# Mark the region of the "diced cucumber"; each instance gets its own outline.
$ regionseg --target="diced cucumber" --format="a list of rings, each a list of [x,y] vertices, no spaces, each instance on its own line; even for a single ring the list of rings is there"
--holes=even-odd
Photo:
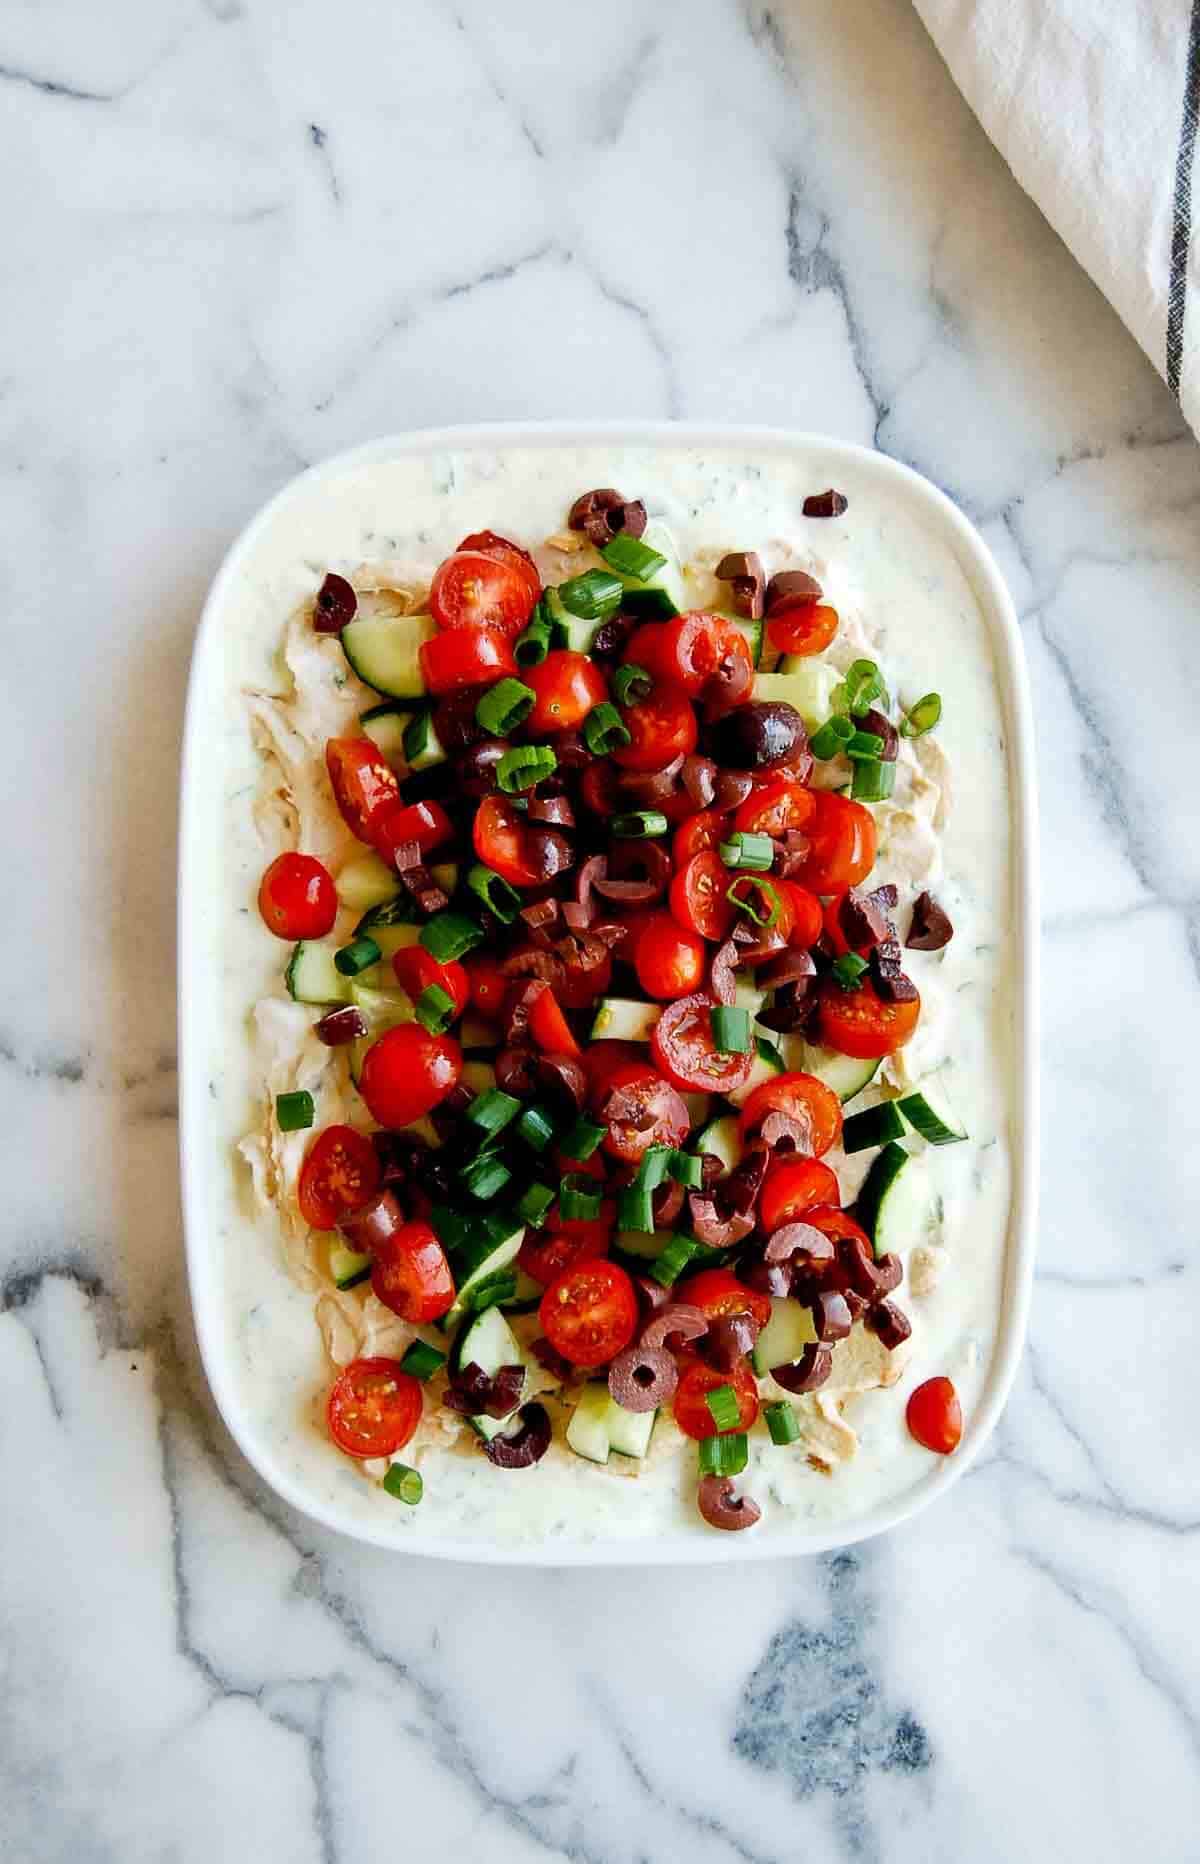
[[[640,1259],[649,1260],[657,1258],[669,1242],[671,1233],[666,1231],[651,1232],[633,1231],[619,1231],[616,1236],[614,1247],[623,1254]]]
[[[339,1290],[346,1290],[364,1281],[370,1276],[372,1261],[370,1254],[353,1251],[340,1242],[330,1244],[329,1257],[330,1272]]]
[[[458,1039],[463,1050],[494,1050],[500,1045],[500,1032],[496,1026],[478,1017],[468,1013],[462,1018],[457,1031]]]
[[[921,1239],[926,1227],[929,1213],[929,1188],[923,1163],[894,1142],[890,1142],[875,1158],[859,1193],[856,1205],[858,1221],[872,1240],[876,1257],[904,1251]]]
[[[773,1039],[759,1035],[756,1039],[756,1055],[749,1075],[742,1085],[730,1091],[726,1097],[732,1104],[739,1107],[743,1106],[755,1089],[784,1071],[783,1058]]]
[[[431,865],[430,871],[435,881],[449,897],[453,894],[458,887],[459,871],[459,865],[454,862],[442,862]]]
[[[669,532],[659,522],[648,523],[640,543],[664,557],[665,561],[644,580],[628,574],[609,559],[608,546],[602,552],[607,566],[623,584],[625,593],[621,606],[626,612],[652,618],[668,618],[686,612],[689,605],[675,544]]]
[[[390,974],[390,961],[396,951],[417,945],[420,941],[421,925],[414,921],[412,904],[405,895],[394,895],[390,899],[367,911],[355,926],[355,937],[370,936],[380,948],[383,963]]]
[[[758,701],[782,701],[791,705],[799,712],[807,730],[812,734],[830,715],[832,694],[841,680],[837,670],[823,660],[787,655],[781,664],[783,670],[776,672],[758,672],[754,679],[753,696]]]
[[[816,1332],[810,1310],[791,1297],[771,1298],[771,1319],[757,1338],[752,1357],[754,1369],[760,1376],[768,1373],[773,1366],[793,1363],[801,1357],[805,1347],[816,1340]]]
[[[737,1117],[726,1113],[714,1120],[696,1136],[692,1143],[691,1150],[698,1154],[710,1154],[720,1159],[722,1164],[722,1177],[731,1172],[740,1161],[742,1154]]]
[[[422,770],[445,760],[447,754],[436,733],[432,713],[426,710],[413,715],[404,736],[403,755],[411,770]]]
[[[861,1060],[805,1042],[803,1049],[803,1060],[797,1064],[804,1071],[816,1077],[837,1094],[843,1103],[849,1102],[873,1080],[880,1066],[880,1060]]]
[[[364,735],[374,742],[389,765],[395,768],[403,768],[406,762],[404,746],[406,729],[412,717],[412,712],[390,704],[383,704],[364,711],[360,716],[360,724]]]
[[[519,1268],[516,1272],[516,1289],[512,1296],[503,1300],[500,1304],[506,1311],[520,1313],[533,1311],[539,1307],[544,1291],[544,1286]]]
[[[516,1338],[498,1306],[491,1306],[464,1328],[462,1338],[455,1345],[455,1364],[462,1366],[474,1363],[488,1376],[493,1377],[505,1365],[527,1365]],[[514,1405],[504,1417],[496,1419],[481,1415],[472,1417],[470,1421],[479,1435],[489,1440],[500,1434],[522,1401],[519,1394]]]
[[[598,1004],[590,1035],[591,1040],[623,1040],[633,1042],[648,1042],[662,1012],[661,1005],[616,997],[605,997]]]
[[[846,1119],[843,1129],[842,1144],[844,1151],[848,1154],[874,1147],[879,1147],[904,1135],[905,1125],[895,1102],[890,1100],[862,1110]]]
[[[763,619],[754,619],[726,613],[724,618],[745,637],[750,649],[752,665],[756,667],[760,664],[765,632]]]
[[[753,972],[739,972],[734,973],[735,997],[735,1007],[745,1008],[753,1021],[765,1003],[768,992],[764,989],[757,987],[753,981]]]
[[[479,1219],[472,1219],[466,1237],[452,1244],[442,1237],[443,1246],[447,1248],[456,1282],[457,1297],[454,1305],[438,1324],[447,1332],[452,1330],[462,1317],[465,1297],[485,1279],[508,1267],[515,1261],[525,1234],[524,1225],[512,1226],[500,1217],[486,1215]]]
[[[610,1398],[605,1420],[610,1447],[616,1453],[639,1460],[646,1456],[658,1414],[657,1410],[644,1412],[629,1411]]]
[[[350,1002],[351,980],[338,972],[334,960],[337,945],[302,939],[295,945],[285,972],[285,982],[290,995],[297,1001],[318,1005],[342,1004]]]
[[[712,1098],[710,1094],[695,1092],[686,1092],[681,1095],[687,1108],[690,1126],[694,1130],[708,1123]]]
[[[336,887],[340,901],[345,907],[360,914],[396,898],[396,872],[375,853],[366,851],[346,862],[337,874]]]
[[[381,693],[394,698],[409,699],[421,696],[426,689],[420,661],[420,647],[439,633],[433,618],[427,615],[371,617],[355,620],[342,630],[340,638],[347,660],[359,679]]]
[[[408,993],[398,988],[383,989],[364,982],[361,976],[350,980],[350,998],[362,1013],[372,1039],[390,1028],[415,1021],[414,1006]]]
[[[463,1061],[460,1077],[461,1083],[477,1096],[496,1086],[496,1077],[495,1070],[491,1063],[481,1059]]]
[[[542,594],[542,611],[551,624],[553,646],[588,655],[596,635],[603,623],[599,619],[580,617],[568,611],[556,587],[549,587]]]
[[[913,1128],[927,1143],[940,1146],[964,1141],[968,1136],[964,1126],[938,1083],[931,1081],[896,1102],[900,1112]]]
[[[607,1464],[611,1448],[608,1430],[608,1411],[611,1400],[606,1383],[594,1382],[585,1386],[573,1411],[565,1433],[565,1439],[569,1447],[579,1456],[599,1464]]]

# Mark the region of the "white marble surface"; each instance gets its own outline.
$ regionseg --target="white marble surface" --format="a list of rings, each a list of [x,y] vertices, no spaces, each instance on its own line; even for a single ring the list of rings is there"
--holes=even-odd
[[[0,1027],[5,1193],[0,1229],[0,1856],[39,1864],[434,1859],[468,1849],[491,1864],[828,1860],[1195,1859],[1200,1853],[1196,1216],[1200,1171],[1192,1055],[1200,1035],[1200,854],[1193,750],[1200,670],[1200,459],[1152,368],[1026,201],[970,117],[904,0],[612,0],[602,9],[480,0],[121,0],[107,9],[65,0],[0,12],[6,336],[0,402],[8,983]],[[243,519],[300,465],[384,430],[489,417],[596,414],[756,419],[873,440],[943,483],[981,523],[1011,578],[1023,617],[1038,716],[1045,844],[1045,1168],[1041,1260],[1030,1347],[1014,1400],[984,1461],[939,1509],[846,1557],[710,1573],[480,1575],[367,1552],[315,1530],[264,1495],[215,1420],[196,1366],[182,1266],[176,1171],[172,929],[176,760],[189,644],[206,583]]]

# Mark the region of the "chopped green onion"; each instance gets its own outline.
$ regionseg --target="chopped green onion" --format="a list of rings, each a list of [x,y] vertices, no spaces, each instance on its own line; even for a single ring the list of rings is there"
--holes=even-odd
[[[654,1261],[647,1272],[662,1286],[671,1287],[692,1260],[704,1248],[694,1239],[675,1232],[660,1255]]]
[[[502,877],[481,863],[475,863],[467,873],[467,886],[502,925],[507,925],[514,922],[520,910],[521,897]]]
[[[666,557],[640,541],[620,532],[602,549],[601,554],[608,565],[622,576],[628,576],[644,583],[666,565]]]
[[[850,759],[872,761],[880,759],[884,746],[883,738],[874,733],[856,730],[845,744],[845,753]]]
[[[650,693],[653,683],[651,674],[644,668],[635,664],[626,664],[617,668],[612,678],[612,688],[618,703],[624,707],[643,701]]]
[[[818,730],[810,740],[810,748],[814,756],[827,761],[839,754],[854,735],[854,728],[849,719],[839,714],[834,714]]]
[[[755,1047],[758,1057],[772,1067],[775,1072],[781,1073],[785,1072],[785,1065],[780,1049],[765,1035],[760,1032],[756,1035]]]
[[[548,1186],[534,1181],[516,1202],[516,1212],[522,1221],[534,1227],[541,1227],[554,1200],[554,1193]]]
[[[705,1403],[712,1417],[717,1430],[721,1432],[736,1430],[741,1420],[740,1406],[736,1394],[730,1385],[724,1384],[705,1394]]]
[[[474,1216],[469,1216],[448,1205],[439,1203],[434,1205],[430,1214],[430,1220],[439,1241],[449,1254],[453,1254],[470,1242],[475,1234],[479,1219]]]
[[[594,1179],[580,1173],[567,1173],[561,1180],[558,1200],[560,1217],[565,1221],[594,1220],[600,1213],[602,1198]]]
[[[646,1151],[639,1162],[633,1183],[651,1190],[657,1189],[663,1182],[668,1174],[672,1152],[672,1148],[659,1145],[651,1145]]]
[[[672,1179],[686,1188],[700,1188],[703,1183],[703,1166],[700,1156],[672,1149],[668,1167],[669,1174]]]
[[[443,964],[460,958],[484,941],[484,933],[477,923],[462,914],[451,912],[441,912],[430,919],[421,929],[419,943]]]
[[[512,677],[506,677],[490,688],[477,702],[475,714],[477,722],[491,735],[503,737],[513,730],[527,717],[535,702],[535,695],[530,688]]]
[[[831,968],[831,974],[843,990],[850,991],[858,988],[861,977],[868,967],[866,961],[856,954],[849,952],[836,959]]]
[[[600,756],[609,754],[616,748],[631,743],[631,735],[614,706],[605,700],[594,707],[584,720],[583,729],[585,740],[593,755]]]
[[[447,1030],[454,1019],[456,1011],[455,1000],[441,985],[432,984],[422,990],[416,1002],[415,1011],[417,1021],[431,1034],[440,1034]]]
[[[561,1151],[565,1157],[583,1162],[592,1155],[602,1142],[608,1130],[607,1126],[596,1123],[585,1117],[580,1117],[561,1142]]]
[[[779,897],[771,884],[752,874],[741,874],[726,891],[726,898],[739,910],[746,914],[761,928],[768,929],[774,925],[779,917],[781,909]],[[760,911],[755,902],[756,893],[764,909]],[[744,897],[738,890],[750,889]]]
[[[729,1434],[704,1438],[697,1448],[700,1475],[734,1476],[740,1474],[745,1470],[748,1460],[748,1446],[745,1432],[730,1432]]]
[[[304,1089],[278,1095],[275,1102],[276,1118],[281,1131],[288,1132],[310,1128],[314,1124],[315,1108],[312,1094]]]
[[[480,1201],[487,1201],[496,1195],[511,1178],[509,1167],[493,1152],[484,1150],[461,1169],[460,1177],[467,1190]]]
[[[446,1364],[446,1355],[435,1348],[420,1340],[414,1340],[403,1355],[400,1362],[402,1370],[423,1382],[427,1380]]]
[[[903,714],[900,725],[901,734],[911,739],[921,736],[938,725],[942,711],[942,697],[935,692],[925,695]]]
[[[417,1505],[423,1497],[423,1478],[416,1469],[401,1463],[393,1463],[384,1476],[382,1486],[389,1495],[411,1506]]]
[[[515,1129],[518,1135],[534,1150],[540,1152],[550,1143],[554,1133],[553,1123],[543,1108],[535,1105],[528,1108],[521,1114]]]
[[[368,935],[360,935],[334,953],[334,963],[338,973],[348,977],[353,977],[372,965],[379,962],[382,956],[381,948],[375,940]]]
[[[895,762],[860,761],[855,763],[851,789],[851,799],[863,802],[878,802],[888,799],[894,790]]]
[[[498,1088],[488,1088],[474,1099],[466,1109],[464,1117],[490,1137],[500,1133],[521,1111],[521,1101]]]
[[[751,1052],[750,1018],[747,1009],[738,1006],[714,1005],[710,1013],[712,1036],[715,1049],[722,1054],[745,1054]]]
[[[842,685],[834,696],[842,700],[839,710],[844,710],[855,716],[860,716],[868,710],[877,698],[887,702],[887,693],[879,668],[875,662],[865,659],[859,659],[854,661],[846,673]]]
[[[774,848],[770,835],[740,831],[719,845],[719,854],[722,861],[728,868],[764,871],[770,870],[774,856]]]
[[[514,1269],[501,1269],[477,1282],[465,1295],[462,1304],[467,1313],[478,1314],[493,1306],[512,1299],[517,1292],[517,1275]]]
[[[649,1234],[654,1232],[653,1193],[650,1187],[636,1183],[620,1191],[618,1199],[618,1228],[622,1231],[631,1231]]]
[[[496,777],[499,788],[507,794],[514,794],[531,789],[535,784],[552,776],[557,766],[557,758],[552,748],[541,745],[526,745],[504,752],[496,767]]]
[[[763,1413],[773,1443],[777,1445],[787,1445],[798,1440],[801,1433],[801,1426],[794,1406],[785,1401],[775,1401],[764,1405]]]
[[[669,825],[666,815],[659,811],[649,810],[638,810],[613,817],[610,824],[613,835],[623,839],[649,838],[664,835]]]
[[[514,657],[519,667],[531,667],[539,664],[546,658],[552,640],[552,623],[539,606],[535,611],[525,631],[519,636],[514,644]]]
[[[581,619],[603,621],[610,619],[619,609],[624,589],[619,578],[606,571],[592,569],[557,585],[557,595],[569,613]]]

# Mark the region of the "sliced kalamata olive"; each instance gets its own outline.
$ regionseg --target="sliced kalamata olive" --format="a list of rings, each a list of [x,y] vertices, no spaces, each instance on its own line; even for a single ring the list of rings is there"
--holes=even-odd
[[[355,1005],[345,1005],[326,1013],[316,1024],[314,1032],[322,1043],[330,1047],[342,1046],[367,1035],[367,1025],[361,1011]]]
[[[716,765],[713,760],[697,753],[691,753],[685,757],[681,773],[682,781],[690,800],[697,810],[706,809],[714,800],[716,785]]]
[[[772,837],[773,847],[772,873],[783,879],[798,879],[811,851],[811,840],[799,831],[792,830],[787,832],[782,841]]]
[[[765,1145],[755,1143],[747,1146],[742,1157],[719,1185],[719,1202],[724,1209],[739,1216],[744,1216],[753,1210],[764,1180],[770,1159],[769,1151]]]
[[[853,1322],[863,1318],[871,1304],[865,1297],[852,1288],[844,1288],[842,1292]]]
[[[609,946],[597,933],[572,930],[555,942],[554,950],[568,976],[578,979],[586,978],[603,967],[609,958]]]
[[[702,1178],[702,1189],[710,1195],[726,1172],[725,1162],[717,1155],[707,1152],[700,1155]]]
[[[451,1389],[467,1399],[477,1412],[481,1411],[492,1391],[492,1378],[474,1360],[450,1369],[448,1376]]]
[[[584,933],[591,924],[594,916],[594,905],[590,902],[585,906],[576,901],[563,901],[561,905],[562,915],[565,923],[572,932],[578,934]]]
[[[834,518],[842,515],[848,509],[848,501],[845,495],[831,487],[822,493],[806,497],[803,503],[803,515],[813,518]]]
[[[923,891],[914,902],[911,925],[905,944],[910,949],[935,951],[943,948],[953,936],[953,927],[948,915],[928,891]]]
[[[704,685],[705,716],[708,721],[718,721],[734,708],[739,707],[750,690],[754,675],[750,654],[737,651],[730,643],[721,649],[715,670]]]
[[[700,1308],[688,1303],[672,1301],[655,1313],[644,1329],[639,1344],[644,1348],[657,1349],[663,1347],[671,1336],[690,1341],[701,1337],[708,1331],[708,1319]]]
[[[674,1180],[667,1180],[655,1189],[652,1195],[652,1211],[655,1230],[666,1230],[671,1228],[682,1209],[685,1195],[685,1187]]]
[[[742,1240],[754,1227],[753,1216],[734,1211],[724,1216],[718,1211],[715,1201],[701,1192],[691,1191],[688,1197],[688,1202],[693,1234],[700,1242],[715,1248],[731,1247]]]
[[[313,624],[315,631],[322,633],[339,633],[354,619],[357,612],[357,595],[351,584],[337,573],[328,572],[314,601]]]
[[[743,1262],[739,1271],[739,1277],[745,1285],[756,1292],[782,1299],[792,1293],[792,1276],[789,1268],[783,1265],[758,1260]]]
[[[756,552],[729,552],[718,564],[715,571],[716,579],[731,583],[731,606],[736,613],[751,619],[761,619],[764,609],[766,578],[762,563]]]
[[[511,978],[530,977],[558,986],[562,983],[564,969],[561,959],[553,952],[529,944],[512,953],[501,962],[501,969],[504,975]]]
[[[420,1171],[429,1156],[429,1148],[424,1140],[415,1135],[380,1129],[370,1135],[382,1172],[382,1185],[387,1186],[405,1183]]]
[[[832,1368],[832,1352],[830,1347],[813,1343],[805,1346],[797,1362],[771,1367],[770,1376],[785,1389],[795,1394],[799,1394],[815,1390],[828,1381]]]
[[[585,768],[592,760],[592,755],[580,731],[572,729],[552,735],[546,741],[556,758],[556,775]]]
[[[587,1087],[586,1075],[579,1062],[567,1055],[555,1054],[539,1056],[535,1064],[535,1081],[540,1094],[548,1101],[550,1110],[568,1118],[580,1111],[586,1099]]]
[[[803,571],[783,571],[772,576],[766,589],[766,612],[768,616],[783,602],[794,604],[806,601],[815,603],[821,601],[823,593],[822,586],[814,577]]]
[[[817,1009],[817,998],[810,993],[807,980],[801,978],[795,985],[777,986],[771,1007],[758,1013],[757,1022],[781,1034],[805,1028]]]
[[[568,519],[569,528],[584,532],[599,550],[622,530],[635,540],[643,535],[647,520],[644,503],[640,500],[626,500],[612,488],[600,488],[581,495],[572,506]]]
[[[590,929],[592,935],[605,943],[606,947],[616,956],[628,956],[631,947],[632,929],[628,922],[602,919],[593,922]]]
[[[660,898],[665,892],[671,876],[670,858],[666,850],[653,841],[640,840],[620,842],[609,852],[605,874],[594,878],[592,884],[596,892],[609,899],[632,905],[648,904]]]
[[[647,1276],[639,1274],[632,1277],[641,1310],[648,1318],[659,1312],[671,1301],[670,1290]]]
[[[896,940],[891,935],[873,948],[870,954],[871,976],[878,994],[886,1000],[898,1002],[915,1001],[918,996],[917,989],[902,968],[900,948]]]
[[[424,865],[419,840],[407,840],[396,846],[392,852],[391,863],[398,873],[402,875],[412,869]]]
[[[526,981],[516,980],[510,988],[505,1004],[504,1027],[507,1044],[513,1048],[527,1044],[530,1018],[535,1005],[549,985],[545,980],[534,977]]]
[[[533,1093],[536,1056],[530,1048],[513,1044],[501,1050],[496,1058],[495,1069],[497,1085],[505,1092],[517,1098],[523,1098]]]
[[[575,827],[575,813],[569,798],[563,793],[543,794],[543,785],[538,785],[529,795],[526,818],[531,822],[546,824],[564,828]]]
[[[860,1237],[850,1236],[839,1239],[837,1247],[840,1271],[848,1287],[872,1303],[889,1293],[898,1286],[902,1278],[902,1267],[898,1256],[890,1254],[876,1260],[870,1244]]]
[[[759,1333],[759,1327],[749,1310],[716,1317],[711,1323],[705,1342],[705,1352],[709,1362],[722,1371],[731,1371],[753,1349]]]
[[[874,895],[860,888],[851,888],[843,895],[838,912],[840,929],[848,944],[853,950],[862,952],[888,938],[891,928],[886,909]]]
[[[754,780],[748,769],[717,769],[713,806],[722,811],[734,810],[753,792]]]
[[[752,1527],[761,1519],[761,1510],[750,1496],[737,1494],[730,1478],[707,1474],[701,1479],[698,1490],[698,1508],[703,1517],[712,1527],[728,1531],[737,1531]]]
[[[807,748],[807,734],[799,713],[785,701],[754,701],[729,712],[710,728],[708,740],[713,756],[724,766],[761,771],[787,759]]]
[[[602,624],[593,638],[590,650],[590,658],[602,662],[614,660],[621,654],[631,633],[637,625],[636,617],[617,615]]]
[[[605,878],[608,870],[608,856],[603,854],[591,855],[580,864],[576,876],[575,885],[576,901],[584,907],[590,906],[592,889],[597,880]]]
[[[891,1251],[876,1258],[874,1264],[878,1287],[881,1293],[889,1294],[899,1286],[903,1278],[903,1266],[899,1256]]]
[[[549,1416],[544,1407],[536,1402],[523,1406],[519,1413],[520,1427],[514,1436],[498,1435],[484,1444],[486,1455],[494,1465],[507,1469],[528,1468],[540,1461],[549,1447],[552,1433]]]
[[[899,745],[899,735],[897,729],[885,715],[876,709],[871,708],[857,720],[858,729],[879,736],[883,742],[883,747],[879,755],[882,762],[893,762],[897,760]]]
[[[820,1249],[827,1244],[829,1257],[833,1256],[833,1246],[823,1232],[801,1221],[796,1221],[787,1224],[774,1231],[767,1240],[763,1250],[764,1259],[769,1262],[789,1262],[800,1251],[810,1252],[815,1248]]]
[[[912,1330],[911,1323],[905,1313],[892,1301],[884,1300],[869,1309],[864,1318],[864,1325],[877,1336],[888,1351],[893,1351],[910,1337]]]
[[[820,1291],[811,1304],[813,1323],[818,1339],[821,1343],[829,1343],[848,1337],[852,1326],[852,1320],[848,1306],[841,1292],[834,1289]]]
[[[798,1108],[796,1113],[790,1114],[775,1110],[769,1110],[762,1122],[760,1136],[766,1145],[778,1151],[790,1151],[802,1156],[812,1156],[813,1151],[811,1119],[801,1116]]]
[[[734,1004],[736,996],[736,982],[734,974],[738,959],[738,949],[732,940],[726,940],[717,949],[713,955],[710,968],[710,984],[712,996],[716,1002],[726,1005]]]
[[[670,1353],[663,1346],[649,1347],[643,1342],[627,1349],[614,1359],[608,1372],[608,1388],[613,1399],[625,1409],[635,1413],[652,1411],[670,1402],[678,1383],[678,1368]]]
[[[423,864],[407,866],[399,870],[402,884],[424,916],[429,917],[444,910],[449,904],[448,896],[436,881],[429,869]]]
[[[816,967],[810,952],[798,949],[788,949],[762,967],[758,974],[757,981],[763,988],[771,990],[816,976]]]
[[[618,783],[623,799],[636,808],[653,808],[674,797],[679,787],[679,771],[674,765],[657,772],[643,773],[632,772],[623,774]],[[677,766],[683,760],[676,760]]]
[[[440,698],[434,708],[433,725],[437,740],[448,753],[453,754],[466,750],[487,739],[488,734],[476,717],[477,702],[488,689],[487,685],[474,685],[460,688]]]
[[[490,1392],[484,1404],[484,1414],[497,1420],[507,1417],[517,1405],[524,1387],[526,1374],[524,1366],[518,1363],[501,1366],[493,1377]]]
[[[526,829],[524,837],[524,854],[530,868],[540,879],[547,880],[567,871],[575,864],[574,850],[564,835],[556,829],[532,825]]]
[[[550,897],[529,903],[520,909],[519,917],[531,932],[544,932],[555,927],[559,917],[559,903],[555,898]]]
[[[573,1369],[570,1364],[545,1337],[537,1337],[531,1343],[529,1349],[536,1361],[547,1373],[564,1382],[572,1376]]]
[[[407,1218],[391,1189],[383,1189],[358,1211],[344,1216],[339,1225],[342,1233],[354,1249],[361,1252],[371,1253],[388,1242],[405,1225]]]

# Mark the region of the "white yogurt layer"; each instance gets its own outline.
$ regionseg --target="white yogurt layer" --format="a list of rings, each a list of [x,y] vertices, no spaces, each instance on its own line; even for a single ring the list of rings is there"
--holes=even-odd
[[[220,639],[196,669],[206,735],[190,856],[207,882],[197,947],[210,1119],[198,1178],[222,1294],[219,1352],[234,1384],[247,1438],[314,1503],[336,1508],[345,1524],[410,1546],[431,1535],[474,1545],[688,1540],[713,1533],[695,1513],[695,1449],[661,1418],[648,1462],[592,1466],[558,1444],[534,1470],[504,1473],[435,1419],[404,1456],[422,1467],[426,1498],[415,1511],[397,1503],[329,1444],[319,1415],[335,1358],[400,1348],[412,1332],[361,1290],[339,1299],[319,1274],[319,1257],[284,1194],[311,1135],[250,1139],[254,1179],[238,1143],[265,1130],[274,1093],[300,1084],[315,1091],[318,1125],[343,1116],[369,1125],[338,1063],[307,1033],[314,1014],[283,997],[284,946],[263,929],[254,901],[264,865],[293,836],[336,869],[354,845],[327,800],[321,747],[374,698],[349,675],[338,646],[294,625],[329,568],[372,586],[426,586],[436,564],[466,532],[488,526],[531,547],[561,530],[571,499],[592,485],[618,485],[671,527],[698,607],[715,601],[709,566],[727,549],[757,549],[767,566],[810,569],[844,620],[829,659],[841,666],[866,649],[903,703],[937,689],[945,707],[937,734],[905,749],[894,801],[876,809],[882,846],[874,878],[897,881],[902,928],[914,893],[931,884],[953,919],[956,937],[941,954],[908,954],[924,1005],[920,1030],[891,1070],[896,1082],[940,1071],[971,1139],[926,1154],[933,1214],[928,1234],[914,1239],[898,1298],[914,1322],[913,1340],[892,1386],[845,1399],[847,1386],[877,1383],[884,1356],[871,1340],[822,1397],[804,1402],[806,1439],[781,1449],[757,1426],[744,1485],[764,1508],[754,1538],[853,1521],[929,1473],[932,1458],[908,1437],[903,1410],[912,1386],[937,1373],[954,1378],[968,1421],[985,1381],[1001,1314],[1014,1107],[1010,803],[1000,702],[986,624],[966,574],[920,500],[839,461],[835,481],[850,503],[840,520],[804,520],[802,498],[830,483],[819,453],[548,445],[397,458],[299,484],[259,528],[219,620]],[[296,795],[261,799],[263,736],[269,737]],[[874,1154],[829,1157],[849,1202]],[[542,549],[539,558],[557,580],[580,565]],[[246,692],[291,696],[284,712]]]

